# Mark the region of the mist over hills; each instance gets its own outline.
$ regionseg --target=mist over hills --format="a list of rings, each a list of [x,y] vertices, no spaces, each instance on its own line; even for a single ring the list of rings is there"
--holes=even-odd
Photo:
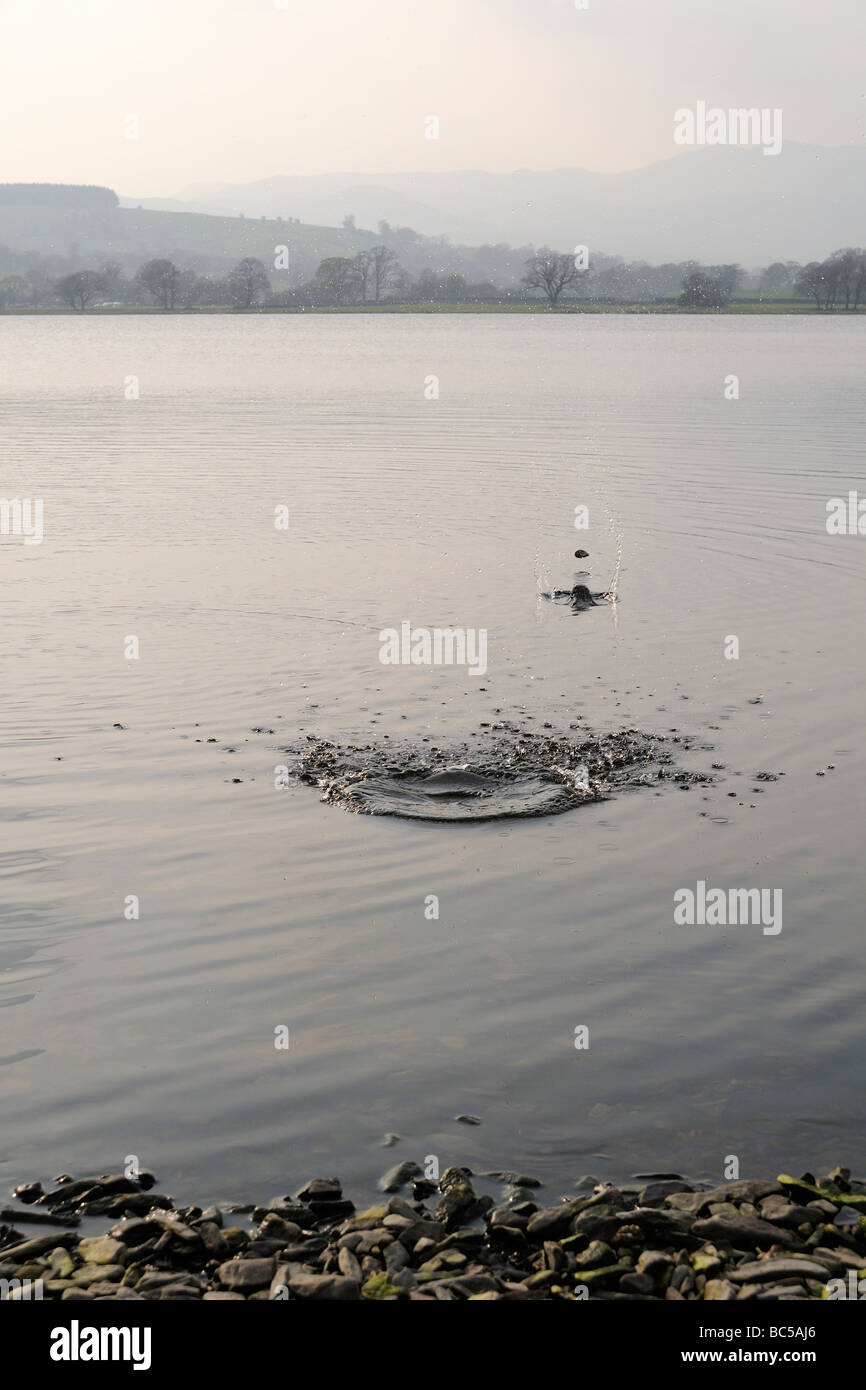
[[[504,173],[463,172],[374,175],[282,176],[239,186],[196,185],[181,198],[121,199],[110,189],[88,185],[0,184],[0,277],[29,275],[44,283],[72,270],[100,270],[110,262],[132,275],[150,258],[168,258],[186,272],[223,277],[244,256],[274,267],[279,246],[289,247],[288,270],[272,277],[272,288],[294,290],[311,281],[326,258],[351,258],[384,241],[407,276],[458,274],[470,285],[518,290],[534,246],[567,250],[586,244],[596,271],[603,272],[619,257],[634,264],[631,278],[607,280],[602,291],[614,299],[649,298],[679,289],[683,262],[756,268],[780,261],[821,261],[837,248],[866,242],[866,150],[787,145],[777,157],[766,157],[760,148],[705,147],[630,173],[609,175],[574,169]],[[645,275],[640,265],[660,267],[668,278]]]
[[[460,244],[548,245],[561,250],[585,243],[593,251],[654,262],[692,260],[760,265],[779,259],[812,260],[842,245],[863,243],[866,224],[866,151],[852,147],[830,148],[786,143],[778,156],[765,156],[761,148],[720,146],[689,151],[659,163],[623,173],[601,174],[577,168],[503,173],[475,171],[362,174],[290,175],[225,187],[192,186],[173,198],[121,198],[126,207],[253,217],[293,217],[322,226],[336,226],[353,213],[357,227],[375,229],[380,221],[413,228],[426,236],[443,235]]]
[[[45,275],[58,275],[77,269],[98,269],[111,260],[130,273],[152,258],[163,257],[202,274],[226,274],[241,257],[253,257],[273,266],[277,246],[289,246],[291,267],[285,274],[286,286],[296,286],[313,277],[320,262],[329,257],[352,257],[383,239],[376,231],[312,224],[289,218],[230,216],[179,209],[176,204],[165,209],[113,206],[111,191],[106,189],[102,201],[58,185],[6,185],[14,192],[5,196],[0,184],[0,275],[25,274],[35,259]],[[516,285],[524,272],[528,248],[451,246],[437,239],[397,229],[388,239],[403,267],[412,274],[431,268],[463,274],[470,281]]]

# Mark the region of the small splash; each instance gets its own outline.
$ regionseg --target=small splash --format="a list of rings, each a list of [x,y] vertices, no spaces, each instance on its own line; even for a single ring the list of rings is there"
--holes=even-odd
[[[607,799],[618,788],[656,786],[667,779],[680,783],[713,780],[707,776],[675,769],[671,747],[665,738],[631,729],[593,737],[543,736],[510,724],[495,725],[487,741],[442,748],[386,745],[342,746],[310,736],[305,746],[285,751],[297,755],[293,770],[301,782],[318,787],[322,802],[353,813],[442,822],[482,821],[555,815]]]
[[[581,612],[608,601],[609,597],[606,593],[593,593],[586,585],[578,584],[567,590],[555,589],[550,592],[544,592],[540,594],[541,599],[549,600],[563,606],[567,606],[574,612]]]
[[[612,515],[609,519],[609,529],[614,536],[616,548],[616,561],[614,573],[611,583],[604,596],[609,601],[615,605],[617,601],[618,588],[623,556],[623,534],[622,530],[617,530]]]

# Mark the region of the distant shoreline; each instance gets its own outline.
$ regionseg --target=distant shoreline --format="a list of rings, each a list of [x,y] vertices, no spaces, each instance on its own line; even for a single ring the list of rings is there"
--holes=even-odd
[[[260,306],[247,309],[237,309],[226,306],[199,306],[188,309],[166,310],[156,306],[93,307],[82,311],[63,306],[35,307],[15,306],[0,310],[0,318],[18,316],[64,316],[81,317],[153,315],[172,318],[206,315],[245,316],[254,315],[431,314],[629,315],[713,316],[759,315],[800,315],[846,319],[865,315],[866,304],[856,310],[818,309],[813,305],[769,301],[764,303],[744,302],[730,304],[722,308],[698,308],[669,304],[572,304],[557,306],[542,304],[382,304],[327,306]]]

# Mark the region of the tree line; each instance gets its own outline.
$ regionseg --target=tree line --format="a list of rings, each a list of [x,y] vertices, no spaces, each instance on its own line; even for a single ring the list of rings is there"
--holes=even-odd
[[[751,276],[738,265],[704,266],[691,262],[656,266],[609,257],[590,259],[542,248],[528,256],[520,283],[503,288],[488,280],[473,282],[457,270],[424,268],[414,277],[404,269],[395,250],[384,242],[350,256],[332,256],[321,260],[314,274],[299,284],[287,285],[285,271],[271,270],[257,257],[244,257],[223,274],[204,274],[163,257],[149,259],[130,276],[117,261],[107,260],[98,269],[79,269],[51,277],[33,264],[22,272],[0,277],[0,308],[65,305],[81,313],[92,307],[156,306],[168,312],[208,307],[233,309],[443,304],[526,304],[541,301],[552,307],[568,303],[670,303],[674,296],[682,307],[723,309],[746,284],[774,297],[812,299],[819,310],[857,310],[866,296],[866,250],[846,247],[819,263],[776,262]]]
[[[811,262],[804,266],[794,262],[777,262],[766,268],[760,277],[759,288],[769,290],[789,288],[796,297],[813,299],[818,310],[835,310],[856,311],[866,296],[866,250],[859,248],[845,248],[835,252],[823,262]],[[713,273],[699,271],[691,272],[684,280],[680,303],[689,307],[721,308],[728,304],[743,280],[743,272],[739,266],[726,266]]]
[[[842,309],[850,311],[857,310],[866,295],[866,251],[861,248],[845,248],[834,253],[823,262],[811,262],[800,269],[797,278],[797,287],[802,296],[814,298],[816,308],[825,310]]]

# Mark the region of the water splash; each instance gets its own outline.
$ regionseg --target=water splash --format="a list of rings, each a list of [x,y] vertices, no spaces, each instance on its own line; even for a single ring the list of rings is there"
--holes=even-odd
[[[608,521],[608,529],[613,536],[616,548],[616,560],[613,578],[610,585],[605,593],[605,597],[613,604],[617,604],[618,589],[623,557],[624,533],[617,528],[612,514]]]
[[[309,736],[304,746],[285,751],[296,755],[294,771],[300,781],[318,788],[324,803],[355,813],[435,821],[478,821],[559,814],[609,797],[617,788],[658,786],[667,779],[678,782],[711,780],[704,775],[677,770],[673,765],[673,741],[632,729],[595,736],[581,729],[579,739],[566,735],[544,735],[502,722],[481,739],[446,748],[406,744],[343,746]]]

